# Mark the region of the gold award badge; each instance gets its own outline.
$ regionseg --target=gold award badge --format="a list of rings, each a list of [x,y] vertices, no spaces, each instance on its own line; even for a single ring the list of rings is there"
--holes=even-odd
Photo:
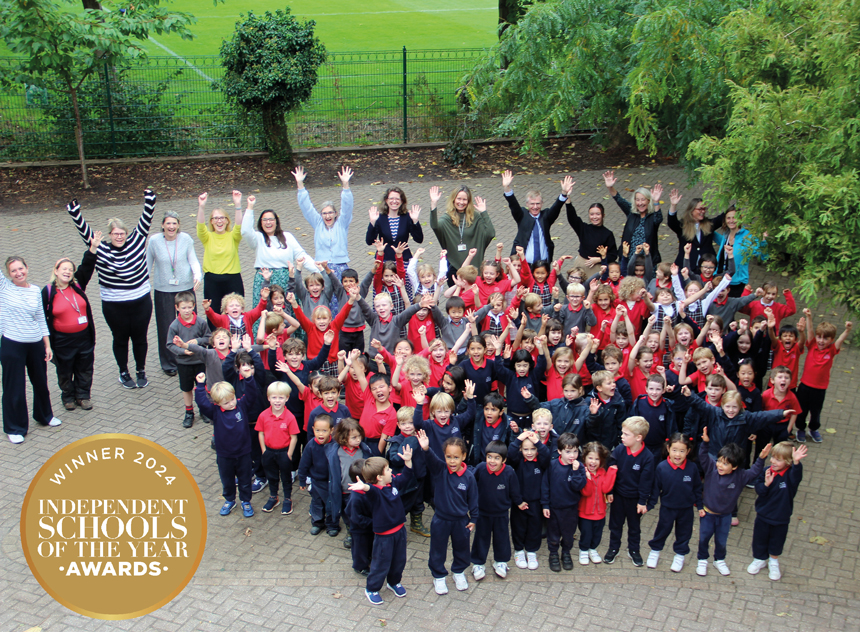
[[[122,434],[102,434],[82,439],[60,450],[43,465],[29,486],[23,505],[20,524],[22,545],[29,567],[40,584],[55,600],[79,614],[100,619],[117,620],[138,617],[158,609],[179,594],[193,577],[204,553],[207,531],[205,508],[199,488],[187,468],[166,449],[144,438]]]

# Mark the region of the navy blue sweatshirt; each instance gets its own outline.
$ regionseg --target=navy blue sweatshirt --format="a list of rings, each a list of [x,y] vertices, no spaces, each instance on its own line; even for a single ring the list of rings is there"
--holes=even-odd
[[[615,381],[616,385],[616,393],[619,394],[624,401],[627,408],[631,406],[633,402],[632,390],[628,380],[623,377],[616,377]],[[586,366],[589,372],[593,374],[598,371],[606,370],[605,366],[596,361],[594,354],[588,356],[586,362]]]
[[[739,383],[737,386],[738,391],[741,395],[745,406],[745,410],[751,412],[759,412],[763,410],[763,404],[762,393],[759,388],[754,385],[752,390],[749,390]]]
[[[373,524],[371,503],[368,497],[364,491],[351,491],[344,514],[348,517],[351,533],[359,533],[366,534],[372,532],[372,524]]]
[[[421,448],[417,436],[413,435],[408,437],[398,434],[388,438],[387,442],[388,444],[386,457],[389,462],[390,466],[395,474],[402,472],[405,467],[405,463],[398,454],[402,450],[404,445],[409,445],[412,450],[412,472],[414,479],[421,480],[425,478],[427,473],[426,458],[424,451]]]
[[[669,401],[662,397],[659,403],[655,405],[646,394],[638,397],[629,411],[628,416],[642,416],[649,424],[649,430],[644,439],[645,446],[657,457],[663,446],[674,433],[678,431],[674,413]]]
[[[206,392],[205,384],[198,383],[195,392],[195,399],[202,414],[213,420],[216,454],[228,458],[237,458],[251,453],[251,441],[248,429],[248,419],[251,411],[257,406],[260,399],[259,392],[255,382],[250,380],[243,396],[237,399],[236,407],[232,410],[225,410],[211,402]]]
[[[537,455],[535,460],[529,462],[522,456],[520,440],[516,438],[510,443],[507,462],[516,472],[521,493],[524,501],[530,503],[540,501],[544,474],[549,468],[551,456],[550,451],[546,445],[539,442],[537,446]]]
[[[451,417],[448,423],[443,426],[432,420],[423,420],[423,406],[416,406],[413,419],[415,430],[424,430],[428,436],[431,450],[438,455],[444,455],[443,444],[450,437],[461,437],[464,441],[468,438],[463,431],[473,424],[475,414],[475,398],[467,400],[467,407],[465,412]]]
[[[498,354],[494,359],[496,378],[500,384],[504,384],[507,401],[507,409],[510,413],[522,416],[528,414],[531,409],[523,398],[521,392],[523,386],[527,387],[532,394],[538,392],[539,382],[536,376],[545,372],[546,361],[544,355],[539,355],[535,369],[523,377],[519,377],[514,370],[506,368],[502,356]]]
[[[440,519],[452,521],[459,520],[468,516],[470,522],[476,523],[479,514],[477,482],[472,471],[463,463],[460,470],[454,473],[450,472],[445,462],[431,449],[426,452],[428,470],[434,481],[434,491],[435,513]]]
[[[686,459],[681,466],[676,466],[667,459],[658,463],[655,470],[653,490],[647,507],[649,511],[653,509],[659,499],[662,506],[668,509],[686,509],[695,506],[699,509],[703,509],[702,490],[702,481],[697,467]]]
[[[473,430],[473,435],[471,457],[471,462],[475,465],[485,462],[485,450],[487,445],[492,441],[500,441],[507,444],[510,436],[510,428],[508,419],[506,415],[502,413],[495,426],[489,426],[484,415],[481,419],[475,422]]]
[[[523,503],[523,498],[521,494],[517,476],[513,468],[503,464],[501,469],[495,473],[490,471],[486,463],[481,463],[474,469],[474,476],[478,489],[478,500],[480,515],[490,517],[505,517],[512,505],[517,506]]]
[[[692,407],[699,415],[701,419],[699,426],[707,426],[710,441],[707,445],[710,452],[715,458],[721,448],[729,443],[735,443],[740,446],[750,434],[754,434],[785,417],[784,410],[749,412],[742,410],[733,418],[728,418],[720,407],[712,406],[702,399],[692,396],[688,398]],[[689,418],[693,411],[689,411]]]
[[[578,469],[574,470],[572,465],[564,465],[558,457],[551,461],[548,469],[543,476],[541,496],[541,503],[545,509],[564,509],[578,506],[582,490],[586,483],[585,468],[581,463]]]
[[[704,471],[703,501],[705,510],[710,513],[718,515],[724,515],[732,512],[745,486],[759,476],[762,472],[765,460],[758,458],[750,469],[746,470],[739,468],[728,474],[722,476],[718,473],[715,460],[708,455],[708,443],[702,441],[699,450],[699,462]]]
[[[466,379],[473,381],[475,384],[475,397],[476,401],[483,405],[484,397],[491,392],[493,381],[497,379],[496,365],[493,360],[490,360],[485,357],[481,366],[477,367],[473,364],[472,359],[468,357],[458,364],[466,371]]]
[[[232,352],[227,355],[222,363],[222,372],[224,379],[234,387],[237,398],[243,397],[245,391],[246,380],[240,375],[235,366],[235,360],[237,352]],[[260,355],[254,349],[250,353],[255,370],[254,378],[260,394],[265,394],[268,387],[265,370]],[[248,425],[255,425],[260,413],[266,408],[267,398],[260,396],[253,409],[249,409]]]
[[[566,432],[571,432],[577,436],[581,445],[584,443],[586,431],[586,423],[590,414],[589,406],[585,399],[581,397],[569,401],[564,397],[541,403],[533,394],[526,404],[533,410],[540,408],[549,410],[552,414],[553,429],[560,435]]]
[[[586,397],[589,403],[592,398],[600,399],[601,405],[596,415],[589,412],[585,435],[586,442],[597,441],[610,449],[617,445],[620,440],[621,425],[626,418],[627,407],[617,390],[609,402],[603,402],[596,390],[592,390]]]
[[[314,482],[318,482],[327,483],[329,475],[329,465],[325,450],[327,445],[332,441],[331,436],[326,444],[319,444],[315,438],[311,438],[303,449],[297,474],[297,478],[303,487],[308,476]]]
[[[775,525],[789,524],[793,509],[793,501],[802,480],[803,472],[801,463],[798,463],[779,473],[775,474],[773,481],[769,487],[765,485],[764,471],[760,474],[755,483],[755,490],[757,494],[755,505],[758,519],[768,524]]]
[[[625,498],[636,498],[638,504],[647,506],[652,493],[655,467],[654,458],[651,452],[642,446],[638,454],[633,455],[626,446],[620,444],[612,451],[609,462],[609,466],[616,465],[618,469],[615,482],[614,493]]]
[[[277,355],[275,350],[269,350],[269,367],[276,380],[285,382],[291,386],[291,393],[286,405],[287,409],[295,416],[300,426],[304,417],[304,403],[300,398],[299,389],[295,387],[293,383],[286,374],[276,369]],[[330,345],[324,343],[317,356],[311,360],[306,359],[293,372],[302,384],[307,385],[310,372],[319,370],[327,360],[330,350]]]
[[[371,485],[365,492],[371,504],[372,520],[372,528],[374,533],[378,535],[385,534],[395,531],[402,527],[405,522],[405,511],[402,501],[402,489],[406,488],[413,480],[411,468],[406,467],[401,474],[394,477],[391,484],[383,486]]]
[[[341,420],[352,416],[348,408],[343,404],[338,402],[337,409],[333,412],[326,409],[322,403],[316,407],[309,413],[307,427],[309,431],[312,430],[316,416],[321,414],[325,414],[330,416],[332,420],[332,427],[338,424]]]

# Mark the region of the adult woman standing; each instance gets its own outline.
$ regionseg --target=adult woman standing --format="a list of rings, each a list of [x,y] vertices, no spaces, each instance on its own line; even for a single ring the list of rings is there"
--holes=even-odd
[[[473,202],[472,193],[466,185],[460,185],[449,197],[445,214],[439,219],[436,207],[442,195],[439,186],[430,187],[431,210],[430,225],[437,237],[441,249],[447,250],[447,257],[449,264],[449,285],[453,285],[453,278],[472,248],[477,249],[476,260],[481,261],[487,247],[495,237],[495,229],[486,210],[486,201],[480,197],[475,197]]]
[[[352,218],[354,205],[353,194],[348,185],[354,172],[348,167],[344,167],[337,173],[342,184],[340,212],[335,207],[333,201],[327,200],[323,202],[321,210],[317,211],[310,199],[310,195],[304,185],[306,174],[300,165],[292,173],[296,179],[298,204],[302,212],[314,231],[315,261],[327,261],[330,269],[341,279],[342,272],[349,266],[348,239],[348,231]]]
[[[77,269],[70,259],[62,258],[55,264],[50,281],[41,291],[45,317],[49,332],[59,386],[64,407],[68,410],[74,410],[77,405],[86,410],[92,410],[91,395],[94,365],[95,328],[91,306],[85,292],[96,266],[98,246],[103,234],[96,230],[89,249],[85,253],[81,264]]]
[[[662,212],[659,206],[659,200],[662,193],[662,188],[661,184],[655,184],[651,190],[640,186],[634,193],[635,214],[629,201],[622,197],[615,188],[616,178],[613,171],[608,171],[603,174],[605,184],[616,203],[627,217],[622,236],[622,243],[628,243],[632,253],[639,244],[649,243],[650,253],[654,266],[661,261],[658,243],[658,229],[663,220]]]
[[[395,249],[399,244],[408,242],[410,235],[416,243],[423,243],[424,236],[423,231],[419,223],[420,206],[414,205],[407,213],[407,201],[405,193],[397,186],[386,189],[379,207],[372,206],[369,212],[369,223],[366,235],[366,245],[374,245],[377,238],[382,239],[386,246],[384,254],[384,261],[392,261],[396,259]],[[403,253],[404,266],[409,264],[412,254],[408,247]]]
[[[235,226],[231,226],[231,222],[227,214],[221,209],[213,209],[207,226],[205,218],[205,207],[209,193],[203,193],[198,197],[197,234],[204,246],[203,270],[204,274],[204,298],[211,301],[212,309],[220,314],[222,298],[227,294],[234,293],[244,296],[244,288],[238,251],[238,245],[242,238],[240,225],[242,219],[241,192],[234,190],[232,196],[235,208]],[[210,321],[210,327],[214,328]]]
[[[96,267],[98,272],[103,315],[113,335],[113,352],[120,372],[119,381],[125,388],[145,388],[148,384],[145,372],[146,356],[148,348],[147,334],[152,312],[149,277],[146,265],[146,241],[154,211],[157,196],[148,188],[144,194],[144,210],[134,230],[129,232],[120,218],[108,219],[109,241],[98,243]],[[83,217],[77,200],[73,200],[67,208],[83,240],[88,248],[95,235]],[[131,378],[128,368],[128,348],[130,340],[136,366],[136,380]]]
[[[573,266],[591,269],[603,262],[610,263],[617,259],[617,247],[615,237],[611,230],[604,226],[605,210],[602,204],[594,203],[588,208],[589,223],[584,222],[578,215],[573,205],[568,200],[566,207],[568,222],[579,238],[578,256],[574,259]],[[598,251],[599,247],[606,247],[606,257],[600,255]]]
[[[169,376],[176,376],[177,368],[175,355],[166,348],[169,325],[176,319],[175,297],[178,292],[185,291],[196,292],[203,275],[195,252],[193,239],[188,234],[180,232],[180,219],[175,211],[166,211],[162,223],[162,233],[154,235],[150,238],[146,254],[146,262],[154,290],[154,307],[157,330],[159,357],[162,370]]]
[[[761,243],[746,228],[741,226],[737,220],[737,212],[733,205],[725,214],[722,226],[715,232],[714,237],[718,259],[717,274],[722,274],[728,271],[728,263],[729,259],[734,259],[734,270],[729,290],[729,297],[740,297],[749,281],[749,259],[753,256],[761,256]]]
[[[676,204],[681,200],[681,195],[672,190],[673,202],[667,222],[668,227],[678,236],[679,248],[675,263],[680,268],[684,267],[685,254],[684,249],[687,244],[691,244],[690,261],[690,268],[694,273],[699,273],[700,269],[701,256],[705,254],[716,255],[713,243],[714,237],[714,231],[724,223],[725,213],[710,219],[705,217],[707,207],[701,198],[692,198],[684,214],[683,218],[679,220],[675,208]]]
[[[2,333],[0,340],[0,365],[2,369],[2,405],[4,429],[11,443],[22,443],[29,427],[24,376],[26,371],[33,388],[33,418],[42,425],[59,426],[62,422],[53,415],[48,387],[46,363],[53,357],[40,289],[27,281],[28,269],[23,258],[11,256],[6,261],[6,269],[11,281],[0,274],[0,299],[2,306],[0,313],[0,329]]]
[[[269,281],[270,285],[278,285],[287,290],[289,279],[288,263],[295,265],[297,259],[304,257],[304,268],[315,272],[319,271],[305,251],[292,234],[282,231],[279,216],[272,209],[263,210],[255,228],[254,219],[254,207],[256,200],[254,196],[249,196],[245,213],[241,221],[241,236],[256,253],[254,266],[256,270],[253,285],[253,304],[256,305],[259,301],[264,281],[262,270],[267,269],[273,272]]]

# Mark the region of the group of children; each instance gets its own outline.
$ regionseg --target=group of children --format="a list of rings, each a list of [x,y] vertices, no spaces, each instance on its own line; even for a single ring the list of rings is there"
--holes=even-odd
[[[739,298],[728,297],[730,275],[707,279],[669,263],[651,267],[647,247],[625,252],[624,266],[609,262],[590,278],[582,267],[560,274],[566,258],[529,265],[521,248],[509,259],[497,254],[476,268],[473,250],[445,288],[446,252],[441,252],[439,268],[419,262],[423,249],[404,267],[401,244],[393,261],[383,261],[385,246],[379,242],[373,268],[363,279],[350,267],[336,275],[325,262],[316,262],[322,272],[302,277],[302,260],[290,273],[290,287],[265,286],[259,304],[247,312],[240,295],[225,296],[220,315],[203,302],[215,330],[196,314],[193,294],[179,293],[169,346],[177,355],[187,428],[194,422],[192,394],[204,419],[211,419],[226,516],[236,505],[236,487],[245,517],[253,516],[252,494],[269,486],[264,512],[292,513],[292,482],[310,492],[311,533],[337,537],[344,521],[354,571],[366,576],[366,598],[379,605],[384,585],[403,598],[402,573],[406,558],[406,516],[412,532],[430,539],[429,565],[436,593],[447,594],[447,553],[450,545],[455,588],[467,590],[466,569],[479,581],[484,578],[491,544],[494,574],[506,578],[512,556],[517,568],[535,570],[544,537],[551,571],[572,570],[574,537],[579,528],[579,564],[614,563],[627,525],[627,554],[635,566],[645,566],[640,547],[640,517],[660,505],[646,566],[656,569],[665,543],[674,531],[672,571],[682,571],[697,511],[700,519],[697,574],[707,574],[710,540],[715,539],[714,567],[727,576],[726,543],[744,487],[756,487],[752,575],[767,566],[770,579],[780,579],[779,563],[802,470],[806,437],[821,443],[820,416],[832,365],[852,325],[839,336],[831,323],[814,324],[808,309],[796,325],[787,321],[796,309],[787,289],[785,305],[774,302],[779,289],[770,283]],[[608,513],[609,549],[598,554]],[[429,529],[422,519],[427,503],[434,509]],[[291,334],[303,329],[307,344]]]

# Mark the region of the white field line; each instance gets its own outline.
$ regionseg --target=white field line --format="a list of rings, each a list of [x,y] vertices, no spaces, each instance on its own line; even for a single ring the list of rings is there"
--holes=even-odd
[[[335,16],[349,16],[372,15],[394,14],[415,13],[460,13],[465,12],[498,11],[497,7],[488,7],[486,8],[463,8],[441,9],[390,10],[388,11],[363,12],[348,12],[326,13],[311,13],[304,15],[296,14],[300,17],[306,17],[313,18]],[[198,19],[237,19],[243,17],[239,15],[206,15],[208,16],[194,15]]]
[[[151,36],[148,39],[155,44],[171,55],[184,62],[186,65],[203,78],[210,82],[216,81],[186,59],[159,42]]]

